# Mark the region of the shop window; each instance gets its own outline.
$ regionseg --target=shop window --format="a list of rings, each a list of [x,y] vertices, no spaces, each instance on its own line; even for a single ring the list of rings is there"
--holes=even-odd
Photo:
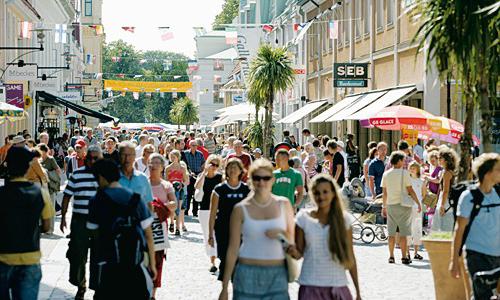
[[[222,84],[219,84],[217,83],[213,85],[213,103],[216,104],[224,103],[224,97],[222,96],[222,92],[220,91],[222,87]]]
[[[85,16],[92,16],[92,0],[85,0],[84,4],[84,8]]]
[[[380,30],[382,30],[384,25],[384,0],[376,0],[376,23],[377,31]]]

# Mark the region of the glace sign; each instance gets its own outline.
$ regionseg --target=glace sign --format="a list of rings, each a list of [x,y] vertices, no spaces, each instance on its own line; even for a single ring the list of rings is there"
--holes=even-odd
[[[368,63],[334,63],[333,72],[334,70],[334,87],[341,87],[339,88],[348,87],[367,87],[368,71]]]

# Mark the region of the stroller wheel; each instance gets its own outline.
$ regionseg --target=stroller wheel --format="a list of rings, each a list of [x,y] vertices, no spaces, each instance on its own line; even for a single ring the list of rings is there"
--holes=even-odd
[[[376,238],[381,241],[383,241],[387,240],[388,236],[387,230],[386,227],[382,226],[377,226],[374,231],[375,233]]]
[[[352,227],[352,231],[353,239],[356,240],[360,240],[361,238],[361,233],[363,229],[362,225],[360,224],[353,224]]]
[[[374,230],[370,227],[364,227],[362,231],[361,232],[361,239],[364,243],[369,244],[373,242],[375,238],[375,234]]]

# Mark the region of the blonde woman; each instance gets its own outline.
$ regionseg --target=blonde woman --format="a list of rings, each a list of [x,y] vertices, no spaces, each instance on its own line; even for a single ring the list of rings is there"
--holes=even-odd
[[[136,159],[134,164],[134,168],[139,171],[144,173],[147,176],[149,176],[149,171],[148,164],[149,158],[155,151],[154,145],[148,144],[144,146],[142,153],[142,157]]]
[[[184,222],[184,211],[186,207],[185,187],[189,184],[189,179],[187,167],[184,162],[181,161],[181,153],[177,150],[173,150],[170,154],[169,158],[171,162],[165,169],[165,176],[169,182],[173,184],[175,191],[177,202],[178,200],[177,207],[175,213],[176,218],[175,225],[176,223],[175,235],[178,236],[180,235],[180,227],[185,233],[187,229]],[[171,233],[174,231],[174,217],[172,213],[169,229]]]
[[[234,272],[233,283],[233,299],[289,299],[288,288],[288,276],[285,261],[285,252],[280,242],[277,238],[280,234],[285,236],[290,241],[294,241],[294,211],[288,199],[271,194],[274,180],[272,163],[267,160],[261,159],[253,163],[249,172],[251,182],[252,194],[235,206],[231,216],[229,247],[227,251],[226,265],[219,299],[228,299],[228,284]]]
[[[310,192],[310,196],[313,200],[316,207],[310,210],[300,210],[296,217],[295,238],[296,245],[288,248],[287,252],[295,258],[304,258],[299,279],[300,286],[299,295],[299,300],[332,300],[336,299],[343,300],[353,299],[348,286],[346,271],[349,271],[356,290],[356,299],[361,299],[358,278],[356,261],[353,249],[351,224],[355,219],[343,209],[342,193],[332,176],[324,174],[319,174],[312,180]]]
[[[202,229],[207,255],[209,256],[211,264],[210,272],[216,272],[217,268],[215,265],[215,259],[217,255],[216,248],[208,243],[209,235],[210,204],[211,196],[215,187],[223,181],[223,176],[219,171],[221,164],[221,159],[219,156],[212,154],[207,158],[203,172],[199,174],[195,186],[196,191],[197,190],[203,189],[203,198],[200,204],[199,215],[199,221]]]

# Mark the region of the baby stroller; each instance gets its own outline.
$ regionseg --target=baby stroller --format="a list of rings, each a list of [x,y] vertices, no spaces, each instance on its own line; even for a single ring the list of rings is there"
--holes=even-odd
[[[387,231],[384,225],[386,221],[382,215],[382,206],[381,195],[376,200],[372,201],[365,198],[364,186],[360,178],[353,178],[350,183],[344,185],[342,192],[344,196],[345,205],[352,214],[360,214],[359,218],[353,215],[356,220],[352,225],[353,231],[353,238],[357,240],[361,239],[366,243],[371,243],[376,238],[382,241],[387,239]],[[369,226],[366,224],[372,224]]]

